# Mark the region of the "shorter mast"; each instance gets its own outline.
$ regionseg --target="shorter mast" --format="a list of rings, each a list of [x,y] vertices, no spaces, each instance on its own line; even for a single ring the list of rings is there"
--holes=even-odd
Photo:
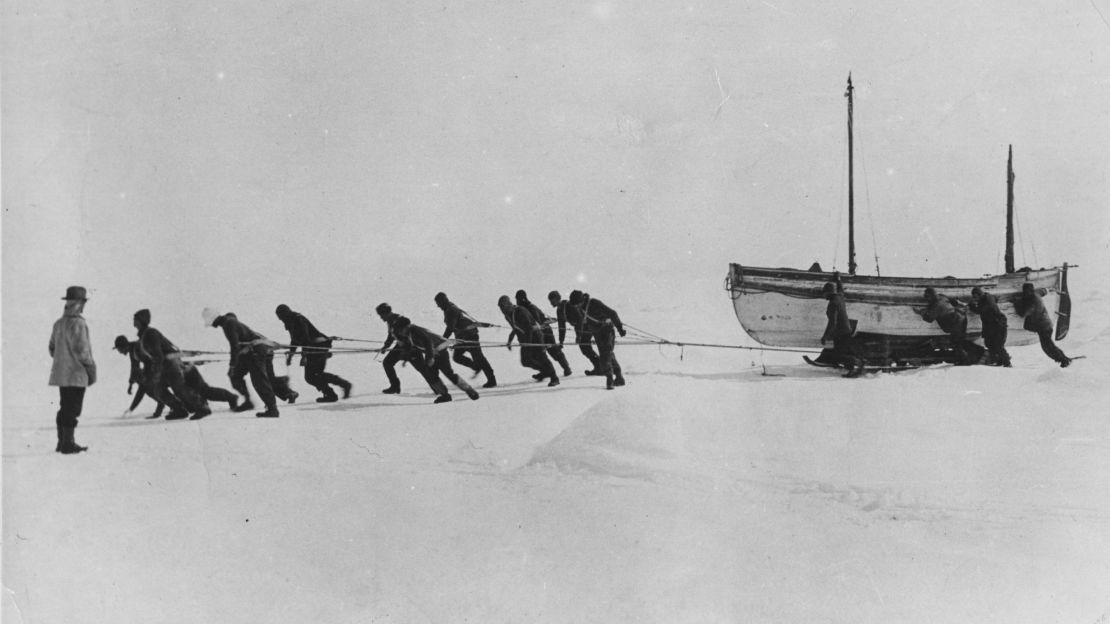
[[[1006,226],[1005,255],[1005,273],[1015,273],[1014,254],[1013,208],[1014,202],[1014,183],[1015,177],[1012,165],[1012,146],[1010,144],[1007,167],[1007,203]]]

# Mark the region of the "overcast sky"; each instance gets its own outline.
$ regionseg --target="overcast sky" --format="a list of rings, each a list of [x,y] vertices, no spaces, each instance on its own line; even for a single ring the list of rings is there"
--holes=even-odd
[[[614,304],[639,309],[673,299],[731,314],[720,285],[729,263],[847,269],[845,81],[851,71],[856,90],[856,205],[860,273],[874,274],[876,253],[883,275],[979,275],[1002,270],[1006,148],[1014,145],[1022,265],[1081,264],[1092,282],[1110,239],[1110,4],[1103,0],[952,2],[538,2],[114,2],[3,3],[3,304],[5,342],[47,332],[68,283],[88,285],[106,346],[141,306],[155,310],[155,325],[197,328],[204,305],[234,309],[258,325],[271,324],[275,304],[363,320],[379,300],[426,311],[440,289],[481,317],[496,317],[495,298],[524,287],[539,302],[547,290],[580,287]]]

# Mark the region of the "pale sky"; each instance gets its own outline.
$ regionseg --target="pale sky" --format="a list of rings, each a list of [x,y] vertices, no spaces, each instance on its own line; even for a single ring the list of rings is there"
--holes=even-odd
[[[874,274],[876,252],[883,275],[979,275],[1002,271],[1006,146],[1014,145],[1021,265],[1081,264],[1072,281],[1093,285],[1110,241],[1110,5],[1105,0],[954,2],[691,2],[310,2],[228,3],[117,0],[112,2],[3,3],[3,301],[5,344],[33,333],[32,347],[60,310],[58,299],[71,282],[89,286],[106,345],[140,306],[155,310],[155,324],[193,331],[206,304],[270,322],[276,303],[363,319],[379,300],[432,311],[431,297],[441,289],[480,316],[495,317],[495,298],[525,287],[538,302],[548,290],[581,287],[608,301],[637,309],[675,298],[735,322],[720,285],[729,263],[847,269],[845,81],[851,71],[856,89],[856,200],[859,273]]]

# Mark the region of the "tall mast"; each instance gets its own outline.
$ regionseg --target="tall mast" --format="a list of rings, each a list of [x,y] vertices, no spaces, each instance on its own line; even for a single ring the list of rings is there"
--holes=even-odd
[[[848,182],[849,234],[849,257],[848,266],[850,275],[855,275],[856,271],[854,234],[854,183],[853,160],[853,94],[854,88],[849,74],[845,96],[848,101]]]
[[[1007,167],[1007,204],[1006,227],[1005,256],[1005,273],[1015,273],[1014,254],[1013,208],[1014,202],[1014,183],[1015,177],[1012,165],[1012,146],[1010,144]]]

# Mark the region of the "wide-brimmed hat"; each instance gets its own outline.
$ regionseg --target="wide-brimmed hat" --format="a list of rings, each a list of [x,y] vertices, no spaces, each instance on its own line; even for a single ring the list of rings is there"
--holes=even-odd
[[[66,291],[66,295],[61,299],[66,300],[74,300],[87,301],[87,292],[85,287],[79,286],[69,286]]]

